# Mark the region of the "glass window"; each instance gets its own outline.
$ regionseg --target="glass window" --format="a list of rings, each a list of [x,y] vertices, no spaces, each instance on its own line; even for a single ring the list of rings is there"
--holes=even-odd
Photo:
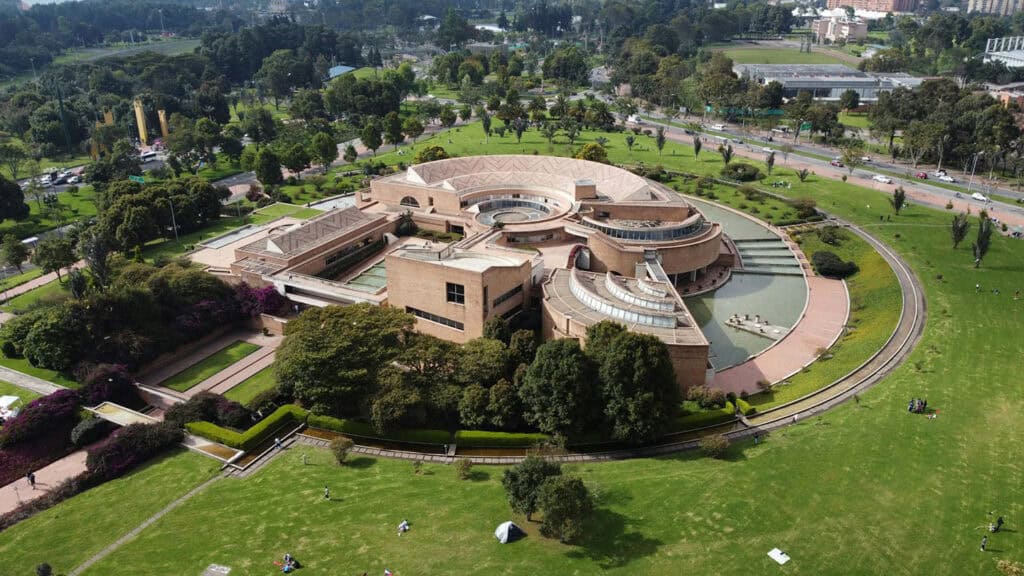
[[[463,285],[452,283],[446,283],[446,299],[448,303],[465,304],[465,289]]]

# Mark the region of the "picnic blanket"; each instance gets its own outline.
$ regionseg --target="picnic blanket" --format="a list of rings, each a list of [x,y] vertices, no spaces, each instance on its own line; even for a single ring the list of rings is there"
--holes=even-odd
[[[775,560],[779,565],[783,565],[787,563],[790,559],[790,557],[779,549],[774,547],[772,550],[768,552],[768,556]]]

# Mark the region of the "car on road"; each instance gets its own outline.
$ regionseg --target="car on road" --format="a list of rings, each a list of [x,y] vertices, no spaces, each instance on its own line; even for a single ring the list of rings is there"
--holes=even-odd
[[[684,128],[684,130],[683,130],[685,134],[693,136],[697,135],[697,133],[695,131],[688,128]]]
[[[767,147],[763,147],[762,150],[764,153],[769,154],[774,154],[775,152],[776,151],[772,148]]]
[[[916,174],[915,172],[915,177],[919,179],[926,180],[928,179],[928,174],[924,172],[917,172]]]
[[[725,124],[713,124],[708,128],[711,130],[719,131],[723,131],[727,129]]]
[[[40,185],[44,186],[48,186],[52,183],[51,175],[47,174],[40,177],[38,181]]]
[[[944,176],[948,173],[944,170],[940,169],[933,172],[932,175],[933,176],[937,178]]]
[[[943,182],[951,183],[955,183],[956,179],[952,177],[945,174],[944,174],[937,176],[937,179]]]
[[[862,158],[861,156],[861,161],[865,163],[869,163],[873,161],[872,160],[871,157],[867,156],[863,156]]]
[[[843,162],[839,159],[834,159],[830,161],[830,165],[836,167],[844,167],[844,166]]]
[[[892,184],[893,182],[892,178],[882,175],[874,175],[872,178],[874,181],[886,184]]]
[[[77,184],[82,181],[80,177],[76,175],[71,175],[67,180],[67,184]]]
[[[971,196],[972,199],[984,202],[988,202],[991,200],[983,194],[982,194],[978,192],[974,192]]]

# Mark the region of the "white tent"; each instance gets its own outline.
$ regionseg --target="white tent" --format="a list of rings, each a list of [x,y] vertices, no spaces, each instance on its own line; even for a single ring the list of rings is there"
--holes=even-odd
[[[6,396],[0,396],[0,409],[7,409],[15,403],[21,399],[16,396]]]
[[[511,521],[506,521],[498,526],[495,531],[495,536],[499,541],[500,543],[505,544],[520,538],[525,535],[525,532]]]

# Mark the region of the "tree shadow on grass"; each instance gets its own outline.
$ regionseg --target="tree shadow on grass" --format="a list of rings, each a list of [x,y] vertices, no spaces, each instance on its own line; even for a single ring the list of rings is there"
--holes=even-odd
[[[631,522],[623,515],[605,508],[599,508],[587,519],[585,530],[579,542],[579,547],[568,554],[569,558],[585,558],[595,562],[603,569],[623,567],[638,559],[655,554],[663,542],[646,536],[640,532],[632,529]]]
[[[358,457],[347,460],[345,464],[346,467],[359,470],[370,468],[376,464],[376,459],[368,457]]]
[[[486,481],[490,480],[491,476],[489,472],[482,470],[472,470],[469,475],[468,479],[471,481],[476,482]]]

